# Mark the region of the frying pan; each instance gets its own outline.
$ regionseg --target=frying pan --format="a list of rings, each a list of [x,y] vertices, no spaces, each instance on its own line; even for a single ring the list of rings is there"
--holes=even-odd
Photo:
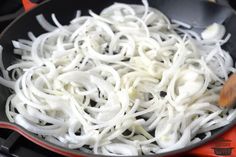
[[[20,38],[27,38],[27,32],[32,31],[35,35],[39,35],[45,32],[37,22],[35,16],[42,13],[49,22],[50,20],[51,13],[55,13],[62,24],[68,24],[71,19],[75,16],[77,10],[81,10],[83,14],[87,14],[87,10],[90,9],[98,13],[104,8],[116,2],[119,2],[131,4],[141,4],[141,0],[134,1],[132,0],[85,0],[87,1],[79,0],[45,0],[45,1],[33,9],[19,17],[4,30],[0,36],[0,44],[4,47],[3,56],[3,60],[5,67],[9,66],[16,58],[13,54],[12,40],[16,40]],[[236,60],[236,16],[233,10],[216,4],[198,0],[149,0],[150,6],[158,9],[164,13],[170,18],[182,21],[191,25],[195,31],[200,32],[207,26],[215,22],[224,24],[228,33],[232,33],[232,36],[228,43],[224,45],[224,49],[229,51],[235,62]],[[76,150],[70,150],[50,143],[26,130],[20,126],[9,122],[5,113],[5,102],[10,93],[6,87],[0,85],[0,128],[7,128],[16,131],[35,143],[45,148],[63,155],[74,157],[77,156],[92,156],[97,157],[102,155],[89,154]],[[148,155],[151,156],[169,156],[188,151],[201,145],[215,138],[236,125],[236,118],[228,125],[212,131],[212,136],[192,145],[185,147],[181,149],[165,153],[154,155]],[[28,4],[27,0],[23,0],[23,2]],[[35,6],[35,5],[31,3],[30,7]]]

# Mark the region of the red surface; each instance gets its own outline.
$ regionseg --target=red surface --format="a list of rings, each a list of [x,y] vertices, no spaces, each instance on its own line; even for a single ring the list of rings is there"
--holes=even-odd
[[[31,0],[22,0],[22,3],[24,7],[25,11],[28,11],[37,6],[38,5],[29,1]]]
[[[224,135],[220,136],[214,140],[209,142],[202,146],[194,149],[189,152],[186,153],[182,156],[191,157],[236,157],[236,127],[234,127],[234,128],[225,133]],[[175,157],[182,157],[179,155],[177,156],[172,156]]]

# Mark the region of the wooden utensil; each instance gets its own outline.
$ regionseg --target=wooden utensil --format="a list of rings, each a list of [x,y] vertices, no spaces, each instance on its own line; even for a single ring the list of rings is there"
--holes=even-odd
[[[229,107],[233,106],[236,102],[236,74],[232,74],[226,82],[223,87],[220,93],[219,101],[218,102],[219,106],[224,107]]]

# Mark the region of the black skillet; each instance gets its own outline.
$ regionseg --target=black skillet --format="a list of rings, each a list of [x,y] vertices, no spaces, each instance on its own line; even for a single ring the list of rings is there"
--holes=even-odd
[[[50,17],[51,13],[55,13],[61,23],[66,24],[75,16],[77,10],[82,10],[82,14],[87,14],[87,10],[90,9],[98,13],[104,8],[116,2],[120,2],[132,4],[141,4],[141,0],[85,0],[46,0],[35,8],[24,14],[18,18],[5,29],[0,36],[0,43],[4,48],[3,55],[3,59],[5,67],[9,66],[15,59],[13,52],[12,40],[16,40],[20,38],[27,38],[26,33],[30,31],[34,32],[36,36],[44,32],[34,17],[37,15],[43,13],[50,22]],[[227,30],[227,32],[232,34],[230,41],[224,45],[225,49],[230,52],[231,56],[236,60],[236,16],[233,10],[216,4],[198,0],[149,0],[150,6],[157,8],[166,14],[170,18],[182,21],[192,25],[193,29],[199,32],[209,25],[215,22],[224,24]],[[63,155],[70,156],[92,156],[97,157],[102,155],[87,154],[76,150],[71,150],[49,143],[43,139],[29,132],[23,128],[15,124],[9,122],[5,113],[5,102],[10,93],[8,89],[0,85],[0,128],[5,128],[15,130],[30,140],[43,147]],[[212,136],[197,143],[175,151],[149,156],[169,156],[185,152],[197,147],[215,138],[236,125],[236,119],[226,126],[213,131],[212,132]],[[27,0],[23,0],[24,3],[27,3]]]

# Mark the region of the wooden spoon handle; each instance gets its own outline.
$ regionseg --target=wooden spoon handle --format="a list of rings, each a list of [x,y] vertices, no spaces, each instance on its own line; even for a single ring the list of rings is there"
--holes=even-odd
[[[229,78],[225,83],[222,89],[221,90],[219,99],[218,104],[222,107],[230,107],[236,103],[236,74],[232,74]]]

